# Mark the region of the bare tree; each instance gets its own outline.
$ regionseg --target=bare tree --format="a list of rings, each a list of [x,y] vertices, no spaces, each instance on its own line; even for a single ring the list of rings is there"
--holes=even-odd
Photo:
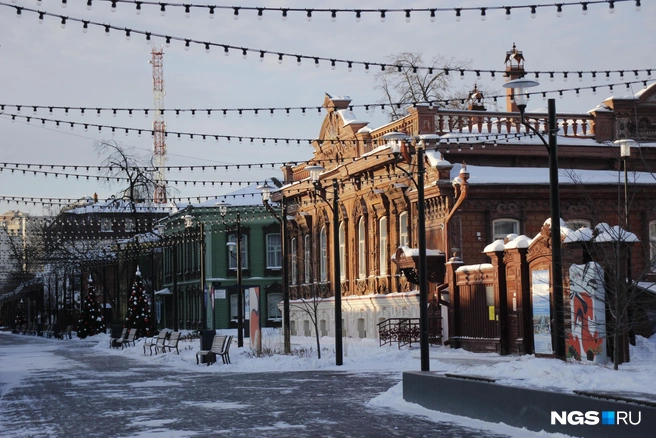
[[[454,92],[452,84],[454,77],[460,75],[459,69],[470,68],[470,60],[458,60],[437,55],[426,65],[420,52],[402,52],[387,56],[388,64],[385,69],[376,74],[376,84],[375,89],[380,90],[382,95],[379,103],[383,104],[391,122],[405,116],[405,105],[396,105],[400,102],[410,103],[431,102],[449,100],[449,107],[461,109],[468,98],[473,85],[467,90]],[[482,90],[485,94],[488,90]]]
[[[307,315],[314,329],[317,347],[318,359],[321,359],[321,351],[319,325],[319,307],[323,300],[328,294],[328,289],[326,284],[316,282],[305,286],[306,292],[304,296],[290,303],[290,307],[300,310],[302,314]]]

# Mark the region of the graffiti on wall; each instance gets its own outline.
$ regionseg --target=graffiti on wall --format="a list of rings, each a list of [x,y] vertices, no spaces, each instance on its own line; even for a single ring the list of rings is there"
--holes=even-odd
[[[572,265],[569,270],[570,284],[571,331],[567,337],[567,356],[580,360],[586,360],[601,363],[606,362],[606,332],[604,275],[603,269],[598,263],[591,262],[583,265]]]

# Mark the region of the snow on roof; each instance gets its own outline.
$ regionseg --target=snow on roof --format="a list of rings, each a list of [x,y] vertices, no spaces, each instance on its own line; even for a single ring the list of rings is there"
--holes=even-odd
[[[503,251],[504,247],[504,243],[503,239],[498,239],[493,242],[489,244],[483,249],[482,253],[495,252],[499,251]]]
[[[442,155],[439,151],[433,150],[425,150],[425,156],[428,160],[431,167],[442,167],[453,166],[449,161],[443,159]]]
[[[637,286],[649,292],[656,294],[656,283],[652,282],[636,282]]]
[[[134,203],[128,200],[122,199],[110,199],[94,203],[92,202],[87,205],[77,207],[67,211],[67,213],[77,214],[100,213],[132,213],[134,207],[137,213],[169,213],[172,207],[176,205],[172,203],[162,204],[157,204],[150,202]]]
[[[362,121],[358,120],[354,113],[349,109],[342,109],[337,111],[337,112],[341,117],[344,123],[344,126],[347,126],[351,124],[367,124],[370,122]]]
[[[587,242],[592,240],[593,236],[593,230],[587,227],[583,227],[575,231],[568,228],[561,229],[561,234],[565,234],[566,236],[562,243],[569,243],[583,241]]]
[[[593,108],[593,109],[588,111],[588,115],[589,114],[593,112],[612,112],[612,110],[605,105],[601,104],[600,104]]]
[[[549,168],[541,168],[501,167],[467,165],[467,170],[470,174],[469,184],[497,184],[512,185],[535,184],[549,184]],[[568,169],[560,168],[559,173],[559,185],[576,184],[617,184],[618,178],[618,171],[602,170],[590,170]],[[631,174],[633,184],[656,184],[653,173],[647,172],[635,172]],[[462,164],[454,164],[451,174],[452,179],[458,176]]]
[[[332,95],[328,93],[326,93],[326,96],[332,101],[350,101],[352,100],[350,96],[344,95]]]
[[[504,249],[527,248],[529,247],[532,240],[527,236],[523,235],[519,235],[514,238],[504,245]]]
[[[213,199],[208,200],[202,203],[192,204],[195,207],[213,207],[218,203],[223,202],[230,206],[245,206],[262,205],[261,190],[257,188],[260,184],[259,181],[258,183],[249,185],[228,193],[224,195],[220,195]],[[277,190],[277,187],[272,178],[268,178],[265,180],[272,191]]]
[[[403,250],[404,255],[407,257],[417,257],[419,256],[419,252],[418,248],[411,248],[407,246],[398,247]],[[438,250],[426,249],[426,256],[442,255],[444,254],[442,251]],[[396,256],[395,252],[390,259],[395,260],[395,254]]]
[[[468,265],[459,267],[456,272],[460,272],[479,271],[485,269],[489,269],[493,267],[493,265],[488,263],[482,263],[484,264]]]
[[[640,242],[636,235],[618,226],[611,226],[606,223],[600,223],[594,228],[599,234],[595,237],[594,242]]]

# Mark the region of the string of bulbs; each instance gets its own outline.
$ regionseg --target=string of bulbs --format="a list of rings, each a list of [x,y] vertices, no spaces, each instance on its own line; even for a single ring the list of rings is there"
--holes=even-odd
[[[209,119],[213,114],[221,114],[225,117],[229,114],[236,114],[240,116],[251,113],[255,116],[268,113],[272,116],[276,114],[284,114],[289,116],[293,112],[299,111],[304,115],[311,110],[317,109],[317,113],[322,114],[323,107],[319,106],[262,107],[241,108],[165,108],[157,110],[152,108],[139,109],[124,107],[89,107],[54,105],[43,105],[0,103],[0,111],[5,111],[6,108],[13,108],[16,112],[20,112],[24,109],[32,109],[35,117],[39,110],[47,110],[51,115],[55,111],[63,111],[67,117],[71,111],[79,111],[82,117],[89,113],[94,113],[99,117],[104,113],[110,112],[113,116],[127,112],[130,117],[136,113],[142,112],[146,118],[152,112],[159,111],[160,114],[173,113],[178,117],[183,113],[190,113],[194,118],[197,113],[206,114]],[[366,112],[379,108],[384,111],[387,106],[400,108],[404,106],[415,106],[425,104],[439,108],[447,107],[451,102],[458,101],[462,104],[467,103],[465,98],[459,99],[438,99],[425,102],[418,102],[404,101],[385,104],[381,103],[352,104],[347,106],[351,112],[356,108],[364,108]],[[558,93],[562,97],[564,93],[575,92],[577,96],[583,91],[592,91],[595,95],[598,89],[607,87],[612,92],[615,87],[625,85],[628,90],[632,84],[641,84],[646,87],[649,80],[635,80],[633,81],[591,86],[576,87],[561,89],[526,93],[528,97],[542,95],[543,99],[549,95]],[[601,73],[609,81],[611,73],[618,73],[623,78],[626,70],[608,70]],[[627,70],[637,76],[644,71],[650,76],[653,69],[646,70]],[[495,102],[506,97],[505,95],[487,96]],[[557,72],[547,72],[552,80]],[[579,80],[583,79],[583,72],[579,72]]]
[[[103,27],[107,36],[113,30],[123,32],[128,40],[134,34],[145,36],[145,41],[150,45],[153,38],[159,38],[164,40],[167,47],[174,41],[183,42],[185,50],[189,50],[192,44],[196,46],[204,46],[206,52],[210,52],[211,48],[222,48],[225,55],[229,55],[231,50],[241,52],[243,58],[247,58],[249,53],[258,55],[262,62],[266,55],[277,57],[279,63],[282,64],[284,58],[296,59],[297,64],[301,65],[303,60],[310,61],[318,68],[321,62],[328,63],[333,70],[338,64],[345,65],[350,72],[354,65],[364,66],[364,71],[368,73],[372,67],[377,67],[384,71],[388,68],[395,68],[399,71],[410,70],[414,73],[425,70],[430,74],[442,70],[446,76],[452,72],[464,77],[465,73],[474,73],[478,78],[483,73],[489,73],[492,80],[499,74],[505,74],[503,70],[461,69],[440,68],[403,64],[391,64],[379,62],[357,61],[309,55],[303,55],[253,48],[236,46],[208,41],[203,41],[194,39],[123,27],[74,17],[66,16],[0,2],[0,6],[14,8],[18,17],[22,16],[24,12],[38,14],[40,24],[46,16],[60,19],[61,28],[65,28],[69,21],[82,23],[84,33],[88,30],[89,26]],[[565,81],[569,75],[591,75],[592,79],[596,78],[597,73],[605,73],[606,71],[534,71],[529,73],[538,76],[542,74],[562,74]],[[615,1],[634,1],[632,0],[600,0],[596,2],[586,2],[586,4],[599,3],[608,3],[614,9]],[[608,74],[623,74],[625,70],[607,70]],[[645,69],[631,69],[630,71],[639,73],[652,71]],[[167,3],[157,3],[165,9]],[[457,8],[459,13],[466,8]],[[561,8],[566,3],[559,3]],[[554,5],[540,5],[544,7]],[[478,8],[486,10],[491,8]]]
[[[265,11],[280,13],[283,21],[292,13],[305,14],[307,21],[311,21],[314,14],[330,14],[331,21],[336,22],[338,14],[342,15],[346,14],[353,15],[356,22],[360,22],[363,15],[378,15],[381,22],[385,22],[388,15],[393,14],[404,14],[406,23],[411,23],[412,13],[428,13],[431,22],[435,22],[437,13],[455,13],[455,19],[460,22],[463,12],[478,12],[481,20],[486,21],[488,11],[500,11],[505,12],[505,19],[510,20],[512,10],[530,10],[530,18],[536,18],[538,9],[555,8],[558,17],[562,16],[563,8],[573,6],[580,6],[583,15],[587,15],[589,5],[608,4],[609,13],[615,13],[615,3],[634,2],[636,11],[641,11],[641,0],[597,0],[578,2],[564,2],[552,4],[544,4],[505,6],[466,7],[434,8],[394,8],[382,9],[360,8],[294,8],[251,6],[232,6],[206,5],[186,3],[174,3],[153,1],[131,0],[96,0],[106,3],[110,3],[110,11],[116,12],[118,3],[135,5],[136,14],[140,14],[143,6],[150,6],[159,7],[160,15],[165,16],[168,8],[184,8],[185,17],[190,18],[192,9],[200,9],[207,10],[210,18],[214,18],[216,10],[232,12],[234,20],[240,19],[240,11],[249,11],[256,12],[258,20],[262,19]],[[88,10],[92,9],[93,0],[87,0],[86,5]],[[61,0],[61,6],[66,9],[68,0]],[[41,0],[37,0],[37,5],[41,5]]]
[[[131,178],[120,176],[94,175],[63,172],[54,172],[32,169],[23,169],[9,168],[10,174],[19,173],[23,175],[32,174],[33,176],[44,175],[45,177],[54,176],[55,178],[62,177],[66,179],[85,180],[108,181],[106,182],[114,181],[119,182],[123,181],[130,182]],[[182,185],[186,186],[190,184],[194,186],[198,185],[207,186],[240,186],[259,185],[264,184],[264,180],[249,181],[221,180],[187,180],[167,179],[163,181],[169,185]],[[0,167],[0,174],[5,169]]]
[[[202,140],[213,139],[218,142],[221,138],[229,142],[236,140],[241,144],[245,142],[253,144],[257,141],[265,145],[273,142],[274,145],[282,144],[287,145],[295,144],[299,146],[303,143],[311,145],[315,142],[335,144],[350,145],[361,143],[367,146],[371,145],[376,146],[380,146],[386,144],[388,140],[378,139],[360,140],[356,138],[347,140],[315,138],[316,139],[285,137],[265,137],[199,133],[172,131],[164,131],[165,137],[173,136],[181,139],[183,136],[192,140],[196,138],[202,138]],[[151,129],[144,129],[111,125],[102,125],[90,123],[46,118],[30,116],[19,114],[11,114],[7,114],[14,122],[17,118],[24,119],[29,123],[34,119],[41,122],[41,125],[46,125],[46,122],[54,123],[57,128],[63,125],[69,125],[72,130],[77,126],[83,126],[86,132],[90,127],[98,128],[98,132],[102,133],[104,129],[108,129],[114,134],[117,132],[123,132],[127,135],[132,132],[137,132],[139,137],[143,133],[148,133],[152,136],[154,136],[155,131]],[[472,134],[467,137],[473,140],[486,139],[486,141],[492,139],[503,139],[509,136],[513,137],[526,134],[500,133],[492,133],[484,134]],[[446,140],[447,144],[451,140],[447,138]],[[206,167],[215,167],[208,164]],[[464,136],[457,140],[466,138]]]

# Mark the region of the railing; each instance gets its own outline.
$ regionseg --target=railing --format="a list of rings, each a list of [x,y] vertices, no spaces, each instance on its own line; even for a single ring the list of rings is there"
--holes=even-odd
[[[380,346],[387,345],[387,344],[392,345],[393,342],[397,342],[399,350],[403,346],[407,345],[411,346],[412,342],[418,343],[420,337],[419,318],[390,318],[378,324],[378,327]]]
[[[449,133],[478,134],[488,134],[492,135],[527,132],[526,128],[521,125],[518,113],[482,111],[454,110],[438,110],[435,117],[437,133],[441,135]],[[557,114],[557,124],[563,131],[563,136],[576,137],[587,137],[592,136],[591,130],[594,117],[588,114],[562,114]],[[536,113],[530,112],[525,114],[525,118],[538,131],[547,131],[548,113]]]

